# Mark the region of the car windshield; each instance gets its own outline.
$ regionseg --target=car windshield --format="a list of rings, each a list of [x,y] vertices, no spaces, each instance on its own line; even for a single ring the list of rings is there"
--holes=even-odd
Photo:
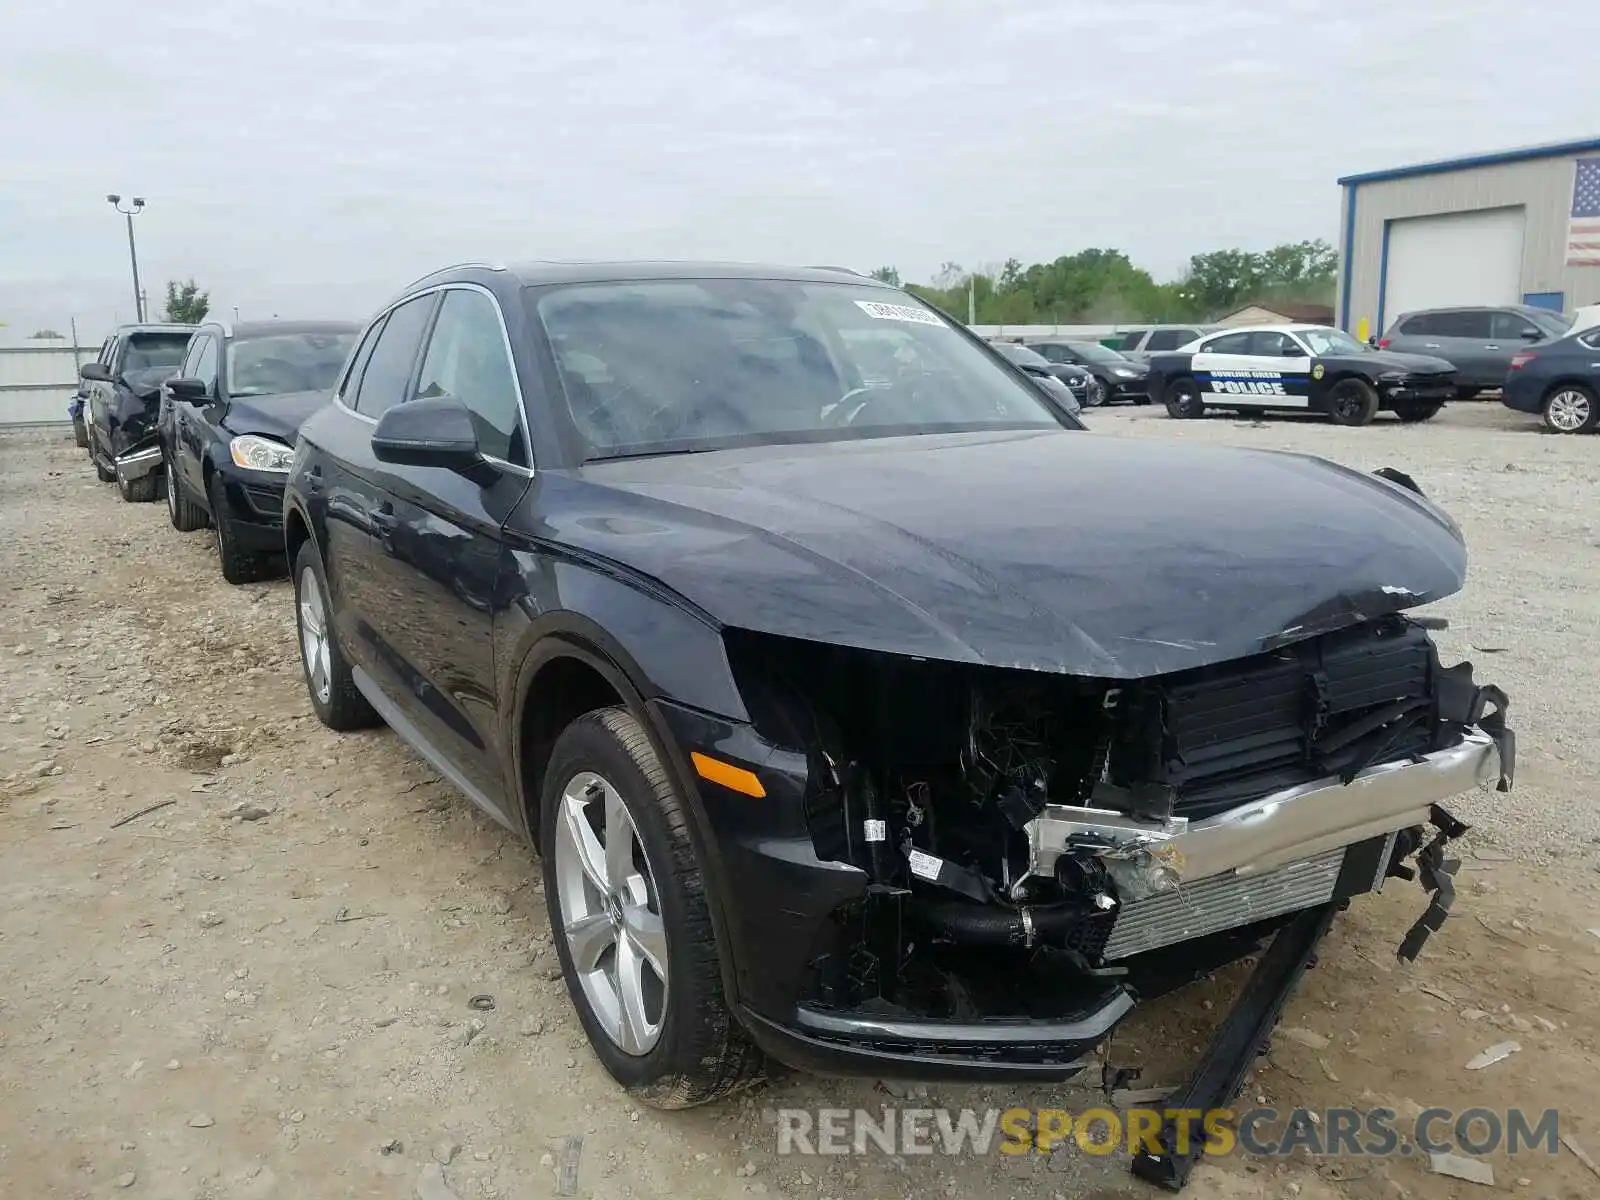
[[[357,334],[352,332],[300,332],[238,337],[230,343],[228,353],[227,390],[231,397],[245,397],[325,390],[332,387]]]
[[[1076,354],[1089,361],[1111,365],[1128,364],[1132,361],[1119,352],[1098,343],[1086,342],[1068,342],[1068,347]]]
[[[1576,319],[1575,314],[1569,312],[1548,310],[1533,310],[1526,313],[1531,320],[1553,336],[1563,336],[1572,329]]]
[[[572,420],[592,459],[715,449],[730,446],[985,430],[1082,428],[1053,409],[1037,390],[996,364],[957,327],[905,294],[869,285],[746,278],[606,282],[532,289],[538,321],[552,349]]]
[[[176,368],[182,363],[190,336],[186,330],[181,332],[136,333],[129,336],[128,345],[124,353],[122,368],[125,374],[146,371]]]
[[[1370,348],[1343,331],[1329,328],[1297,329],[1297,336],[1308,345],[1314,355],[1356,354],[1369,352]]]

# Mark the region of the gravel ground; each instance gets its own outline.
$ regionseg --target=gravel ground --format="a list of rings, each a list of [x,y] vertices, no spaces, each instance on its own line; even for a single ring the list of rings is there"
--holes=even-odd
[[[287,582],[232,589],[221,582],[208,534],[176,535],[160,505],[125,506],[58,431],[0,434],[0,1197],[308,1198],[723,1197],[1148,1197],[1118,1156],[784,1158],[776,1154],[775,1108],[1088,1106],[1105,1098],[1084,1088],[929,1087],[777,1075],[766,1088],[721,1106],[668,1115],[632,1107],[589,1054],[556,971],[532,853],[473,811],[387,731],[333,736],[311,717],[300,676]],[[1468,800],[1474,823],[1456,916],[1410,970],[1395,965],[1392,948],[1423,906],[1420,892],[1396,882],[1340,919],[1325,951],[1285,1018],[1308,1036],[1278,1042],[1246,1089],[1278,1105],[1560,1105],[1565,1129],[1600,1154],[1600,1017],[1591,1003],[1600,960],[1594,700],[1598,677],[1579,635],[1593,625],[1599,552],[1591,512],[1600,440],[1544,437],[1494,406],[1456,406],[1428,426],[1344,430],[1298,420],[1173,422],[1151,409],[1096,411],[1089,418],[1104,435],[1197,438],[1321,453],[1359,467],[1405,468],[1460,521],[1475,552],[1468,590],[1437,608],[1454,623],[1441,640],[1510,692],[1522,749],[1517,792]],[[1493,1193],[1432,1174],[1413,1156],[1381,1161],[1228,1159],[1202,1168],[1187,1194],[1205,1200],[1405,1200]],[[1142,1083],[1174,1083],[1232,994],[1224,977],[1145,1006],[1108,1049],[1109,1061],[1143,1069]],[[1595,1196],[1600,1183],[1566,1152],[1555,1159],[1490,1157],[1500,1189],[1544,1200]],[[1469,1057],[1511,1036],[1523,1049],[1486,1072],[1465,1072]]]

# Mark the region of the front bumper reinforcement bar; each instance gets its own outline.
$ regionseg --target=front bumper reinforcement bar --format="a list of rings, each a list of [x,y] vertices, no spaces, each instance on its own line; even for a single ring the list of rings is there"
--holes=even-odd
[[[1207,1049],[1187,1083],[1164,1102],[1168,1114],[1190,1110],[1188,1115],[1168,1115],[1158,1134],[1161,1153],[1142,1150],[1132,1160],[1131,1171],[1136,1176],[1169,1191],[1180,1192],[1205,1148],[1202,1113],[1230,1106],[1242,1088],[1244,1078],[1258,1056],[1266,1051],[1270,1036],[1305,970],[1314,965],[1316,949],[1344,902],[1336,901],[1302,911],[1276,934],[1224,1019],[1216,1028]]]

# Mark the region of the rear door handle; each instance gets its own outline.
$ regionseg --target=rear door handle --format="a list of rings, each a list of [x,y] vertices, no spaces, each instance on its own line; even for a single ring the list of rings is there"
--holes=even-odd
[[[1423,348],[1440,348],[1440,345],[1437,343],[1425,343]]]
[[[1486,344],[1484,348],[1488,350],[1499,350],[1501,347],[1497,344]]]

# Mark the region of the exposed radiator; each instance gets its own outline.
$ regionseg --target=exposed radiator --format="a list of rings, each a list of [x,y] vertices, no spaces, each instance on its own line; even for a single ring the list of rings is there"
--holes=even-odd
[[[1227,875],[1212,877],[1173,891],[1122,905],[1102,955],[1106,961],[1129,957],[1156,948],[1230,929],[1325,902],[1333,896],[1347,849],[1342,848],[1250,876]]]

